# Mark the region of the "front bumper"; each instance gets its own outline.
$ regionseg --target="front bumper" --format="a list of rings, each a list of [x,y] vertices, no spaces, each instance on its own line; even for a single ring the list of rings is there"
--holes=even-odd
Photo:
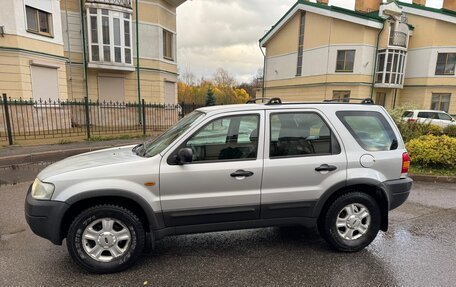
[[[31,185],[27,193],[25,204],[25,217],[32,231],[37,235],[47,239],[57,245],[62,245],[61,226],[63,217],[70,206],[64,202],[48,200],[36,200],[31,195]]]
[[[413,180],[407,176],[406,178],[395,180],[386,181],[382,183],[383,187],[387,194],[388,198],[389,206],[389,210],[396,208],[405,202],[409,195],[410,191],[412,187]]]

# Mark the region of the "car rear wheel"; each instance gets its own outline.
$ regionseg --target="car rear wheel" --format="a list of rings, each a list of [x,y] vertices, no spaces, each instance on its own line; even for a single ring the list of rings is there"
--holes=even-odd
[[[82,212],[75,218],[70,226],[67,238],[67,247],[70,254],[74,261],[84,269],[90,272],[100,274],[118,272],[126,269],[132,265],[140,256],[145,246],[145,232],[141,221],[135,213],[123,207],[115,205],[98,205],[90,208]]]
[[[367,194],[359,192],[349,192],[335,199],[324,214],[319,223],[319,230],[324,239],[334,248],[339,251],[348,252],[353,252],[360,251],[371,243],[375,238],[380,228],[381,215],[379,206],[374,198]]]

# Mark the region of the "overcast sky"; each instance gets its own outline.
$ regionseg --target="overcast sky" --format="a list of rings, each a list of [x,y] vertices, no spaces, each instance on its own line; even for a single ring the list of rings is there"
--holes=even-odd
[[[263,56],[259,48],[258,40],[277,22],[297,0],[188,0],[177,9],[178,41],[178,66],[181,74],[187,71],[192,72],[195,76],[209,78],[217,68],[221,67],[229,71],[240,82],[250,80],[263,65]],[[329,0],[330,5],[336,5],[353,10],[355,0]],[[432,7],[441,8],[443,0],[428,0],[427,5]],[[412,0],[406,0],[403,2],[412,2]]]

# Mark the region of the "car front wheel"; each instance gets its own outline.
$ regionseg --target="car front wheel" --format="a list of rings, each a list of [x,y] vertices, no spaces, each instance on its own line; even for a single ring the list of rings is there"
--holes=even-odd
[[[75,218],[70,226],[67,238],[67,245],[69,253],[75,262],[84,269],[90,272],[100,274],[118,272],[126,269],[132,265],[139,257],[144,249],[145,241],[145,232],[141,221],[135,213],[123,207],[115,205],[98,205],[90,208],[82,212]]]

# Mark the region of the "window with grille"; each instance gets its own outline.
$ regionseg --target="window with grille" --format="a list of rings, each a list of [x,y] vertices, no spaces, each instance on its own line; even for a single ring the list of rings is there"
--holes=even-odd
[[[300,18],[300,27],[299,31],[298,48],[297,68],[296,72],[296,76],[301,76],[302,74],[303,53],[304,45],[305,22],[305,14],[306,13],[302,12]]]
[[[89,54],[91,62],[95,62],[115,64],[123,64],[132,65],[132,37],[131,14],[113,10],[94,8],[88,8],[87,15],[88,21]]]
[[[439,53],[438,55],[435,74],[438,75],[455,75],[456,55],[456,53]]]
[[[434,93],[432,94],[431,109],[434,110],[438,110],[447,112],[449,111],[450,101],[451,94],[447,93]]]
[[[336,68],[336,72],[353,72],[355,56],[355,50],[338,50],[337,53]]]
[[[376,77],[376,84],[381,84],[387,86],[402,86],[404,81],[404,76],[406,57],[406,52],[402,50],[387,49],[379,51],[377,60]]]
[[[52,36],[52,16],[50,13],[43,11],[37,9],[29,6],[26,6],[27,31],[33,33],[39,34],[47,36]]]
[[[163,30],[163,57],[168,60],[172,61],[174,60],[173,53],[173,33],[169,31],[165,30]]]
[[[349,102],[350,94],[352,92],[348,91],[333,91],[333,100],[338,100],[340,102]]]

